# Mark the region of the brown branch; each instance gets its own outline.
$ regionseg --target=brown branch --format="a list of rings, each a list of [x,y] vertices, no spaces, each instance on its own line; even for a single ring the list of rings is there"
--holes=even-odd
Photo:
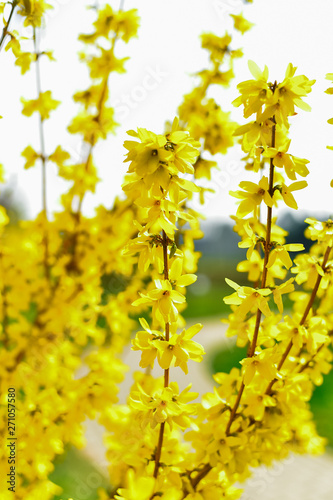
[[[157,478],[160,464],[160,461],[163,443],[164,432],[165,426],[165,422],[162,422],[160,428],[159,437],[156,451],[155,456],[154,478]],[[164,279],[169,281],[169,274],[168,251],[168,238],[164,230],[162,232],[162,237],[164,268]],[[169,368],[164,371],[164,386],[165,388],[169,386]],[[170,330],[170,326],[168,322],[165,325],[165,340],[169,342]]]
[[[322,278],[322,277],[319,273],[317,279],[309,300],[299,325],[302,326],[306,321],[308,315],[312,307],[316,297]],[[291,339],[285,350],[279,363],[278,367],[278,371],[280,371],[290,352],[293,346],[292,340]],[[322,266],[321,266],[324,272],[332,247],[328,246],[324,255]],[[273,386],[277,380],[276,378],[271,381],[266,390],[266,394],[270,394]]]

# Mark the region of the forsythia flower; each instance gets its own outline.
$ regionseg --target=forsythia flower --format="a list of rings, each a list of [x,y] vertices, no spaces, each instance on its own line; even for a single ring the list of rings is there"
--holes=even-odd
[[[42,120],[50,119],[50,112],[58,107],[60,103],[60,101],[55,100],[52,98],[51,91],[47,91],[40,94],[38,98],[34,100],[28,100],[21,98],[21,102],[23,103],[23,108],[22,113],[26,116],[30,117],[34,112],[38,112],[40,115]]]
[[[116,493],[120,493],[115,495],[115,499],[120,500],[149,500],[152,496],[154,491],[155,483],[155,479],[151,477],[136,477],[133,469],[129,469],[127,475],[127,488],[119,488]]]
[[[286,205],[296,210],[298,209],[298,207],[293,195],[292,194],[293,191],[299,190],[304,188],[308,185],[306,181],[299,181],[293,183],[288,186],[287,186],[283,183],[279,186],[280,185],[274,186],[276,190],[274,194],[278,191],[281,195]]]
[[[311,240],[318,240],[318,242],[323,242],[332,248],[333,244],[333,220],[329,219],[326,221],[322,222],[312,218],[308,218],[304,221],[309,224],[309,226],[306,231],[306,235],[308,235]]]
[[[241,318],[245,317],[248,312],[255,306],[262,311],[265,316],[269,316],[271,312],[268,305],[268,300],[267,296],[271,294],[271,290],[267,288],[261,289],[256,289],[249,287],[242,287],[226,277],[226,282],[233,288],[237,291],[230,296],[224,297],[223,301],[227,304],[232,304],[240,306],[237,308],[236,315]]]
[[[24,166],[25,169],[28,169],[34,166],[36,162],[40,157],[40,153],[39,155],[31,146],[27,146],[21,154],[26,160],[26,162]]]
[[[255,25],[244,18],[242,13],[238,15],[236,15],[230,14],[234,21],[234,25],[235,29],[239,31],[243,34],[249,30],[250,30],[252,26],[254,26]]]
[[[156,330],[151,330],[147,322],[144,318],[140,318],[139,321],[144,330],[137,332],[135,337],[132,341],[132,350],[141,350],[142,352],[140,363],[141,367],[145,368],[149,366],[153,367],[154,361],[156,357],[158,352],[157,347],[154,342],[156,340],[163,340],[164,338],[160,332]]]
[[[270,147],[266,149],[264,153],[263,153],[265,157],[272,158],[274,166],[281,168],[284,167],[286,173],[289,179],[296,180],[295,172],[303,177],[308,176],[309,171],[306,165],[309,161],[305,159],[298,158],[287,153],[291,141],[289,141],[286,146],[282,149],[278,150],[277,148]]]
[[[238,191],[234,192],[230,192],[231,195],[242,200],[238,208],[237,213],[237,217],[243,217],[247,215],[251,212],[256,210],[256,209],[261,203],[263,199],[267,206],[272,207],[273,201],[269,193],[269,186],[267,177],[263,176],[258,184],[251,182],[246,181],[242,181],[239,185],[245,192]]]
[[[171,132],[165,136],[155,134],[144,129],[138,129],[138,132],[130,131],[130,135],[140,140],[140,142],[134,141],[126,141],[124,144],[128,152],[126,160],[130,162],[129,173],[134,172],[141,177],[145,175],[154,173],[160,166],[168,171],[172,175],[177,175],[178,172],[185,173],[193,173],[194,171],[192,164],[198,155],[197,148],[199,144],[191,139],[187,132],[177,131],[178,122],[175,118]]]
[[[153,427],[164,422],[169,423],[170,429],[175,422],[181,428],[187,428],[189,424],[189,415],[193,415],[196,411],[196,404],[188,404],[188,402],[196,398],[199,394],[190,392],[191,384],[180,393],[176,382],[171,382],[169,387],[164,388],[152,395],[148,395],[139,384],[138,389],[130,394],[129,403],[131,407],[137,411],[138,416],[142,423],[143,427],[149,424]]]
[[[273,297],[274,301],[278,307],[279,312],[282,314],[283,310],[283,308],[282,295],[294,291],[294,287],[293,283],[294,279],[290,277],[290,279],[273,289]]]

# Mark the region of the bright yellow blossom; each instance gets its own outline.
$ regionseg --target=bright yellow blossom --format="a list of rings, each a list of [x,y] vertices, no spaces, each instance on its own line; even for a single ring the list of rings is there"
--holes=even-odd
[[[134,301],[132,305],[136,306],[150,304],[153,308],[153,313],[154,317],[159,318],[160,314],[164,320],[173,322],[176,321],[178,311],[175,304],[180,304],[185,302],[185,296],[173,289],[169,280],[155,280],[155,286],[157,287],[146,294],[140,293],[141,298]]]
[[[239,31],[243,34],[249,30],[250,30],[252,26],[254,26],[255,25],[244,18],[242,13],[238,15],[230,14],[234,21],[234,25],[235,29]]]
[[[277,190],[281,195],[286,205],[296,210],[298,209],[298,207],[294,197],[292,194],[293,191],[299,190],[304,188],[308,185],[306,181],[300,181],[292,183],[288,186],[287,186],[283,183],[280,185],[275,186],[274,196]]]
[[[240,306],[237,308],[236,315],[241,318],[244,318],[249,311],[255,306],[262,311],[265,316],[269,316],[271,312],[268,305],[268,300],[267,296],[272,293],[270,289],[266,288],[260,289],[256,289],[249,287],[242,287],[226,277],[226,283],[237,291],[230,296],[224,297],[223,301],[227,304],[232,304]]]
[[[174,358],[175,362],[175,366],[179,366],[187,375],[188,371],[187,362],[190,359],[198,362],[202,361],[202,358],[205,353],[204,348],[198,343],[191,340],[193,336],[197,334],[201,330],[202,326],[201,324],[196,324],[186,330],[184,329],[180,334],[174,333],[171,337],[169,341],[160,341],[155,343],[158,353],[158,362],[163,369],[168,369]]]
[[[150,395],[146,394],[142,387],[138,386],[138,390],[131,393],[129,400],[130,406],[136,410],[143,426],[150,424],[153,428],[160,423],[165,422],[169,424],[171,429],[175,422],[180,428],[187,428],[189,424],[189,415],[196,413],[196,404],[186,404],[197,397],[197,393],[190,392],[191,384],[179,394],[178,383],[171,382],[169,387],[164,388],[154,394]]]
[[[52,98],[51,91],[47,91],[40,94],[38,98],[34,100],[28,100],[21,98],[21,101],[23,105],[22,113],[26,116],[30,117],[34,112],[38,112],[43,120],[49,119],[51,111],[56,109],[59,105],[60,101],[55,100]]]
[[[269,193],[269,186],[267,177],[263,176],[259,183],[257,184],[247,181],[242,181],[239,185],[244,191],[229,192],[231,195],[242,200],[239,205],[236,216],[243,217],[256,210],[263,200],[267,206],[272,207],[273,203],[273,199]]]
[[[243,379],[245,385],[249,385],[252,381],[255,374],[259,374],[268,383],[275,378],[276,372],[276,368],[273,363],[274,358],[272,349],[265,349],[265,350],[254,356],[250,358],[244,359],[241,362],[243,369]]]
[[[287,153],[291,141],[289,141],[285,147],[281,149],[274,148],[270,147],[265,150],[263,154],[265,157],[272,158],[274,166],[281,168],[284,167],[286,173],[289,179],[296,180],[296,173],[303,177],[307,176],[309,173],[309,169],[305,166],[310,162],[305,159],[298,158]]]

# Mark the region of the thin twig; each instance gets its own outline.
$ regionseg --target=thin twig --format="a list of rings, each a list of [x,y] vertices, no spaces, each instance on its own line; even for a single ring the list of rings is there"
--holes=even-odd
[[[165,422],[162,422],[160,428],[159,437],[156,451],[155,456],[155,462],[154,475],[153,473],[154,478],[157,478],[160,464],[160,461],[163,443],[164,432],[165,426]],[[164,280],[169,280],[169,274],[168,251],[168,237],[163,229],[162,235],[163,245],[164,272]],[[169,386],[169,368],[164,371],[164,386],[165,388]],[[170,334],[170,326],[168,322],[165,325],[165,339],[168,343]]]
[[[267,267],[271,245],[271,237],[272,215],[272,207],[267,206],[267,223],[266,230],[265,249],[263,269],[263,273],[261,283],[261,288],[265,288],[266,284],[268,271]],[[255,351],[257,344],[262,313],[258,307],[256,316],[256,320],[253,338],[248,353],[247,357],[252,357],[255,355]],[[229,435],[231,427],[237,412],[245,387],[244,381],[242,381],[237,397],[236,401],[232,409],[226,429],[226,435]],[[274,182],[274,169],[273,158],[270,159],[269,182],[269,193],[272,198],[274,190],[273,184]],[[272,147],[275,147],[276,125],[273,117],[274,123],[272,130]],[[275,88],[275,83],[273,88]]]

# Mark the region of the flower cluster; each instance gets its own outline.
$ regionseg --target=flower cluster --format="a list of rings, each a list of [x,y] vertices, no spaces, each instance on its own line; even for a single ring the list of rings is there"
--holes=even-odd
[[[242,51],[231,49],[232,36],[228,33],[220,37],[211,33],[206,33],[201,36],[202,47],[209,52],[210,67],[197,73],[200,82],[190,93],[185,95],[183,101],[178,110],[182,127],[187,129],[195,139],[201,141],[202,145],[201,151],[194,165],[194,175],[196,179],[204,178],[211,180],[211,168],[218,168],[217,162],[215,158],[217,154],[226,154],[228,150],[234,143],[233,133],[237,125],[230,117],[230,113],[224,111],[214,98],[208,96],[210,88],[217,85],[224,87],[228,87],[234,75],[233,68],[234,60],[242,56]],[[205,191],[212,191],[210,183],[206,183],[208,187],[201,187],[201,200],[203,203]]]
[[[249,472],[248,466],[269,465],[275,459],[282,459],[289,451],[321,453],[324,441],[317,436],[308,404],[315,385],[323,383],[322,374],[328,373],[332,357],[330,350],[333,315],[331,310],[332,296],[332,223],[306,219],[309,226],[305,234],[315,242],[309,254],[299,253],[293,261],[288,252],[300,252],[304,247],[298,243],[286,244],[286,232],[276,224],[273,214],[274,207],[281,201],[293,209],[298,209],[292,192],[306,187],[307,183],[296,178],[308,175],[307,161],[294,156],[288,152],[290,142],[288,138],[289,118],[295,114],[295,107],[309,109],[303,100],[309,93],[314,82],[303,76],[295,76],[296,68],[289,64],[283,83],[268,82],[268,69],[261,70],[251,61],[249,66],[254,78],[238,86],[240,95],[233,104],[244,106],[244,117],[256,116],[254,121],[237,129],[235,135],[241,136],[241,143],[246,156],[246,168],[261,174],[259,183],[242,181],[239,191],[230,193],[240,200],[235,221],[235,229],[241,237],[240,247],[247,248],[247,260],[239,263],[237,270],[248,273],[248,281],[253,282],[253,286],[240,285],[228,279],[227,283],[236,291],[223,300],[232,307],[227,335],[237,337],[237,345],[249,347],[247,357],[241,361],[240,369],[235,368],[228,374],[220,373],[213,376],[219,385],[214,394],[206,395],[194,429],[188,436],[196,450],[199,464],[190,478],[190,485],[199,494],[203,485],[216,485],[218,473],[225,473],[231,483],[245,479]],[[284,309],[283,298],[287,293],[293,304],[292,310],[283,316]],[[267,215],[267,223],[262,223],[263,205]],[[268,161],[267,175],[263,172]],[[294,182],[288,185],[287,177]],[[304,291],[298,287],[304,283]],[[207,498],[203,496],[185,498]]]

